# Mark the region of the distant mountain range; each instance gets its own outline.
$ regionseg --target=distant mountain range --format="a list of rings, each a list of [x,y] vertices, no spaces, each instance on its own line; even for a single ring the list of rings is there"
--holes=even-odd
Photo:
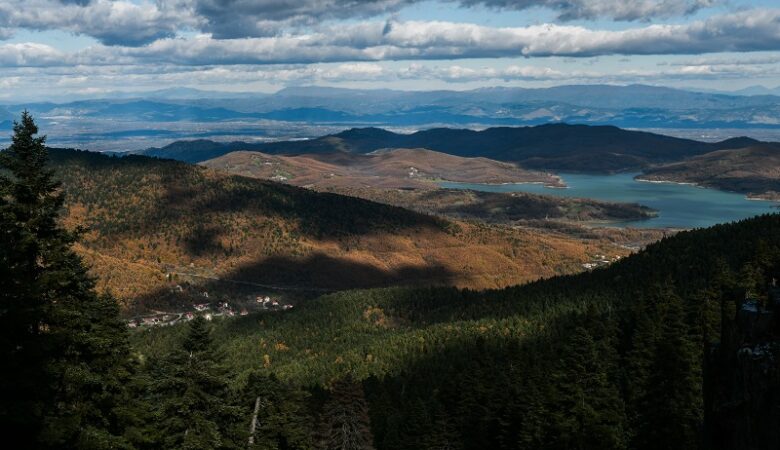
[[[724,149],[743,148],[759,142],[748,138],[736,138],[716,143],[708,143],[644,132],[624,130],[613,126],[599,126],[551,124],[531,127],[510,127],[490,128],[480,131],[465,129],[437,128],[409,134],[401,134],[377,128],[358,128],[309,140],[300,140],[265,143],[219,143],[207,140],[175,142],[163,148],[153,148],[140,152],[145,155],[199,163],[238,150],[258,151],[269,154],[292,155],[344,152],[363,154],[386,148],[421,148],[463,157],[481,157],[517,163],[528,169],[587,172],[613,172],[643,169],[655,164],[679,161],[685,158]]]
[[[55,118],[58,122],[75,119],[109,119],[120,121],[233,123],[237,121],[260,120],[323,124],[421,127],[435,125],[482,126],[509,125],[533,125],[554,122],[613,125],[632,128],[780,128],[780,99],[778,90],[753,88],[745,91],[746,95],[691,91],[642,85],[617,86],[609,85],[574,85],[535,89],[515,88],[488,88],[466,91],[424,91],[368,90],[316,87],[287,88],[273,94],[214,92],[182,88],[145,93],[113,93],[102,99],[87,99],[58,103],[49,102],[0,105],[0,126],[8,128],[12,118],[25,108],[41,118]]]

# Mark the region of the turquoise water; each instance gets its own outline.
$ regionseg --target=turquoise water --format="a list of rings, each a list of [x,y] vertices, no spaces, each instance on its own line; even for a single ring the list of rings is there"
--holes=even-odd
[[[548,188],[538,184],[516,184],[494,185],[445,182],[440,183],[441,187],[455,189],[467,189],[491,192],[525,192],[566,197],[590,198],[603,201],[638,203],[654,209],[658,211],[658,217],[641,221],[620,223],[619,226],[688,228],[705,227],[720,223],[738,220],[762,214],[780,211],[777,202],[747,200],[745,195],[686,185],[634,181],[635,174],[593,175],[559,173],[569,188],[565,189]]]

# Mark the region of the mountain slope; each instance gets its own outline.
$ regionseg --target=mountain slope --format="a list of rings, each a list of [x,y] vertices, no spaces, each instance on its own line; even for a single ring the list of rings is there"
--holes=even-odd
[[[609,172],[635,170],[654,164],[678,161],[684,158],[722,149],[748,146],[758,142],[747,138],[738,138],[716,143],[707,143],[644,132],[624,130],[611,126],[599,126],[550,124],[532,127],[490,128],[481,131],[443,128],[431,129],[409,134],[398,134],[375,128],[353,129],[311,140],[287,141],[245,145],[242,149],[274,154],[295,155],[343,151],[355,153],[367,153],[386,148],[422,148],[463,157],[481,157],[517,163],[528,169],[591,172]],[[240,148],[239,143],[222,144],[222,155]],[[154,156],[169,157],[163,152],[157,152]],[[186,143],[179,143],[176,149],[186,147]],[[184,156],[191,161],[200,160],[195,157]],[[181,156],[179,150],[171,156]]]
[[[83,253],[101,277],[101,287],[108,287],[129,303],[139,299],[163,305],[170,300],[170,291],[177,284],[172,274],[294,288],[335,289],[402,284],[447,284],[476,287],[496,287],[578,270],[596,254],[622,255],[628,251],[602,241],[583,241],[556,234],[450,222],[398,208],[359,199],[242,177],[174,161],[135,156],[119,158],[87,152],[52,150],[52,163],[64,184],[68,200],[68,225],[84,224],[90,229],[82,243]]]
[[[561,186],[560,180],[549,174],[521,169],[515,165],[482,158],[464,158],[423,149],[389,149],[363,154],[341,152],[290,156],[277,156],[254,152],[235,152],[201,163],[208,167],[225,170],[235,174],[265,179],[278,179],[298,186],[337,187],[351,187],[432,188],[434,181],[441,180],[480,183],[505,183],[528,182],[544,183],[553,186]]]
[[[780,145],[763,144],[744,148],[717,151],[694,157],[681,162],[654,167],[646,170],[638,179],[650,181],[664,181],[688,183],[719,189],[745,193],[752,197],[780,200]]]
[[[443,442],[466,449],[564,448],[623,449],[686,448],[776,448],[780,438],[776,424],[780,417],[779,335],[780,293],[769,284],[780,274],[780,216],[774,215],[678,234],[605,269],[501,290],[480,292],[445,289],[390,289],[347,292],[326,296],[287,313],[262,315],[217,323],[215,332],[238,380],[257,373],[327,398],[334,385],[348,379],[368,401],[371,427],[378,449],[417,449],[421,442]],[[135,348],[153,358],[175,345],[180,331],[162,329],[136,335]],[[316,419],[323,410],[302,404],[300,411]],[[769,322],[759,327],[752,311],[757,307]]]

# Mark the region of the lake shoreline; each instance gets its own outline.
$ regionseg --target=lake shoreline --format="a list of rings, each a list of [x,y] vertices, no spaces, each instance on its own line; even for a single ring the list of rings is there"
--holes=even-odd
[[[691,229],[740,220],[762,214],[777,213],[777,203],[771,200],[748,198],[743,194],[724,191],[693,183],[662,180],[643,180],[640,173],[627,173],[600,175],[558,173],[568,186],[564,189],[553,189],[539,185],[519,184],[510,184],[497,186],[463,183],[443,183],[440,187],[504,193],[521,192],[562,197],[588,199],[604,202],[638,204],[657,211],[656,217],[640,220],[603,224],[607,226],[664,229]]]

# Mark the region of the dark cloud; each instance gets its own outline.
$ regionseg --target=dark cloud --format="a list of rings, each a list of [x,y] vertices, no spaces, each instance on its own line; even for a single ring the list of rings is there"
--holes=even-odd
[[[422,0],[192,0],[192,9],[202,21],[202,28],[218,38],[254,37],[275,35],[286,28],[320,23],[324,20],[369,17],[397,11],[406,6],[422,2]],[[441,0],[454,6],[483,7],[504,10],[523,10],[539,6],[557,12],[559,20],[592,19],[604,18],[627,21],[647,20],[687,15],[721,2],[721,0],[506,0]]]
[[[595,19],[604,18],[626,21],[639,21],[657,18],[667,18],[688,15],[713,5],[723,3],[723,0],[457,0],[464,6],[484,6],[492,8],[508,10],[522,10],[534,7],[544,7],[557,12],[559,20]]]
[[[213,34],[217,38],[226,38],[272,36],[287,28],[314,25],[326,20],[370,17],[395,11],[420,0],[193,0],[193,9],[197,17],[202,18],[202,29]]]

